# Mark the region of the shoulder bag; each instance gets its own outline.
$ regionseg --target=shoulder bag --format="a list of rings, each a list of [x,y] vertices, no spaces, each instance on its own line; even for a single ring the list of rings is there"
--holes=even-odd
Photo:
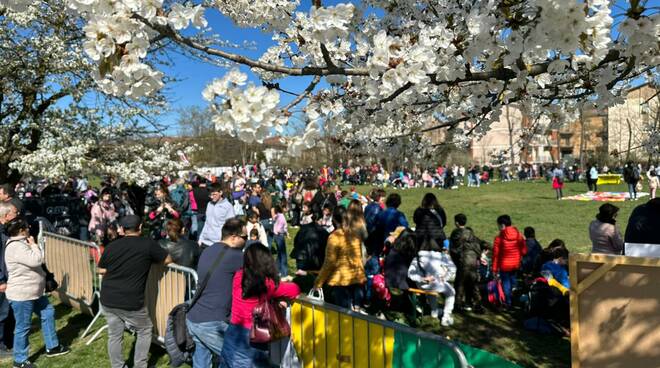
[[[260,298],[259,304],[252,311],[253,321],[249,336],[251,343],[268,343],[291,335],[291,331],[290,326],[286,318],[286,309],[279,305],[277,300],[269,298],[267,294]]]
[[[169,314],[166,328],[165,345],[173,367],[177,367],[187,362],[190,363],[195,346],[195,344],[187,328],[186,321],[188,312],[201,296],[203,291],[220,262],[226,254],[228,248],[225,245],[209,269],[202,282],[198,285],[193,298],[189,301],[180,304],[174,307]]]

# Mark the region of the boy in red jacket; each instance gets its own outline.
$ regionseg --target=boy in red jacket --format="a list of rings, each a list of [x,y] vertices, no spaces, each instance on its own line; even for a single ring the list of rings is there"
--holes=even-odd
[[[497,218],[497,223],[500,229],[499,235],[495,237],[493,245],[492,274],[497,278],[501,279],[502,283],[502,287],[505,295],[505,303],[507,307],[511,307],[511,291],[516,285],[516,274],[520,266],[522,258],[527,252],[526,242],[524,238],[517,228],[513,227],[510,216],[506,215],[502,215]]]

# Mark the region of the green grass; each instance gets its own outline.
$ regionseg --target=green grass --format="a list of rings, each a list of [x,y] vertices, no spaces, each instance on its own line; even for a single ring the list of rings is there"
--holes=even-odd
[[[460,187],[456,190],[423,189],[391,190],[400,194],[402,198],[401,209],[412,223],[412,213],[419,205],[424,194],[430,191],[436,194],[440,203],[446,211],[449,225],[444,229],[449,234],[453,228],[453,215],[464,212],[468,219],[468,226],[472,227],[480,238],[491,242],[498,232],[496,218],[502,214],[510,215],[514,224],[521,232],[527,225],[535,228],[538,241],[545,246],[557,237],[564,240],[570,251],[588,252],[591,247],[588,231],[589,224],[594,218],[602,202],[585,202],[565,200],[556,201],[555,193],[550,184],[544,181],[524,182],[495,183],[475,188]],[[618,225],[622,233],[634,207],[642,202],[619,202],[614,204],[621,208],[618,218]],[[586,185],[582,183],[565,183],[564,197],[586,192]],[[627,191],[624,184],[617,186],[603,186],[598,190],[615,191]],[[370,188],[360,187],[361,192],[367,192]]]
[[[426,192],[433,191],[437,195],[449,218],[448,233],[453,227],[453,216],[460,212],[467,215],[469,224],[481,238],[491,241],[497,233],[496,217],[501,214],[509,214],[519,229],[529,226],[535,227],[538,239],[544,247],[555,238],[563,239],[571,251],[585,252],[590,249],[588,226],[602,203],[596,202],[556,201],[550,184],[544,182],[506,183],[495,183],[477,188],[462,187],[457,190],[418,189],[398,190],[404,200],[401,209],[411,221],[412,214]],[[456,324],[450,328],[440,327],[439,320],[424,316],[420,328],[497,354],[527,367],[568,367],[570,363],[570,341],[566,338],[543,336],[523,330],[521,316],[504,313],[497,314],[490,312],[483,315],[455,315]],[[86,346],[79,336],[92,318],[76,312],[61,304],[56,304],[58,336],[62,342],[71,346],[73,352],[65,356],[47,359],[44,354],[44,348],[37,318],[30,337],[32,358],[40,367],[55,368],[92,367],[97,368],[109,367],[106,348],[107,336],[106,332],[90,346]],[[621,208],[618,227],[623,232],[632,209],[642,201],[615,203]],[[150,366],[167,367],[168,359],[164,351],[154,345],[151,350]],[[568,182],[564,191],[566,196],[586,192],[585,184]],[[134,338],[126,333],[125,355],[128,359]],[[626,191],[622,185],[600,188],[611,191]],[[289,241],[290,246],[297,229],[292,228]],[[9,366],[9,360],[0,361],[0,366]],[[361,192],[366,193],[369,187],[358,187]],[[103,321],[98,321],[97,326],[102,326]],[[295,266],[290,260],[290,268]]]

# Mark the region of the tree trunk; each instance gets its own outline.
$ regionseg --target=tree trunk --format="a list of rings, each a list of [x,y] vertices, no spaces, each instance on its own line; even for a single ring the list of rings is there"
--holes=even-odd
[[[630,121],[631,120],[627,118],[626,120],[628,131],[628,140],[626,158],[626,162],[629,162],[630,160],[631,151],[632,143],[632,125]]]
[[[515,157],[513,139],[513,135],[514,127],[512,121],[511,123],[509,107],[508,104],[505,108],[505,112],[508,126],[509,138],[509,145],[510,155],[511,165],[515,165]]]
[[[580,109],[579,116],[580,130],[581,128],[580,137],[580,149],[579,153],[580,169],[584,171],[585,169],[585,148],[586,144],[585,137],[586,134],[585,129],[585,123],[583,117],[583,113],[582,109]]]
[[[561,138],[560,130],[561,128],[559,127],[556,132],[556,136],[557,152],[557,164],[560,164],[561,160]]]

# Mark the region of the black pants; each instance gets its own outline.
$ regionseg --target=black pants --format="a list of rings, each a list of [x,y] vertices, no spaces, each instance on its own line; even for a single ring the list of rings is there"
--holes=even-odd
[[[350,309],[352,306],[361,307],[363,298],[363,289],[362,285],[358,284],[354,284],[347,286],[332,286],[330,290],[333,304],[337,305],[344,308]]]
[[[587,178],[587,183],[589,191],[597,191],[597,179],[595,179]]]
[[[456,291],[456,303],[459,307],[476,305],[480,303],[480,296],[478,288],[479,275],[477,269],[471,270],[465,270],[459,267],[456,276],[454,284]]]

